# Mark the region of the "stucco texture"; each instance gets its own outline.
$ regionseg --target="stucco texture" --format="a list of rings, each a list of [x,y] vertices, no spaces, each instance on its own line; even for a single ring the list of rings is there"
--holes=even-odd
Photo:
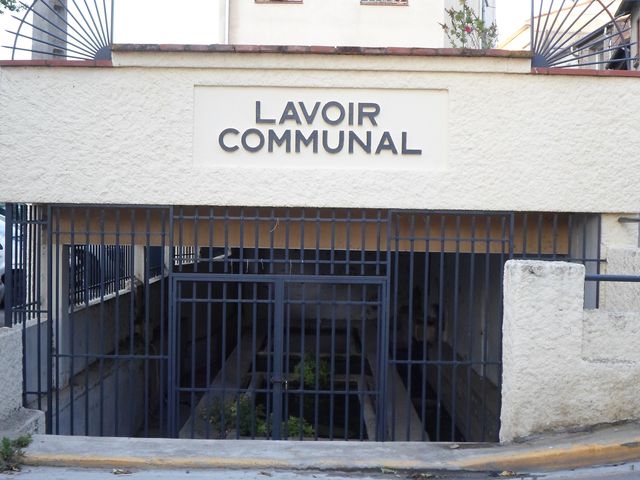
[[[634,142],[620,140],[635,137],[635,124],[618,120],[621,114],[640,109],[640,83],[637,79],[530,74],[527,59],[340,55],[205,53],[116,53],[113,68],[0,67],[0,164],[5,180],[0,201],[30,202],[292,206],[605,212],[636,211],[640,208],[640,159]],[[265,157],[264,167],[193,165],[194,85],[214,85],[378,89],[447,89],[449,106],[446,166],[438,170],[349,169],[279,165],[277,156]]]
[[[17,328],[12,329],[6,328],[0,328],[0,377],[2,380],[2,385],[0,389],[0,431],[4,430],[1,425],[10,415],[14,413],[22,407],[22,344],[21,329]]]
[[[504,295],[502,409],[500,440],[506,442],[539,433],[640,418],[640,398],[637,391],[637,380],[640,376],[640,360],[632,345],[638,341],[638,313],[615,313],[583,310],[584,266],[562,262],[508,261],[505,267]]]

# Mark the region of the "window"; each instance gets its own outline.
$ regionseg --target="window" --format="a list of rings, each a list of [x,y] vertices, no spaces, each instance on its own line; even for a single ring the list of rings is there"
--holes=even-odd
[[[408,6],[408,0],[361,0],[361,5],[379,5],[400,6]]]

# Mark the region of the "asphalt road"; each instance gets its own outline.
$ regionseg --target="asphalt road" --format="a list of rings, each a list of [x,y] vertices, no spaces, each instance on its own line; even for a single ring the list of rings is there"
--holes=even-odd
[[[41,467],[24,467],[22,471],[8,474],[0,474],[0,480],[113,480],[117,478],[136,480],[289,480],[317,479],[322,480],[356,479],[367,480],[393,480],[397,479],[416,480],[438,479],[449,480],[483,480],[496,479],[535,480],[640,480],[640,462],[609,467],[604,467],[562,472],[530,474],[519,474],[511,472],[498,472],[491,474],[470,474],[423,472],[411,474],[390,471],[365,473],[349,472],[284,472],[268,470],[258,471],[224,470],[150,470],[144,471],[76,469]]]

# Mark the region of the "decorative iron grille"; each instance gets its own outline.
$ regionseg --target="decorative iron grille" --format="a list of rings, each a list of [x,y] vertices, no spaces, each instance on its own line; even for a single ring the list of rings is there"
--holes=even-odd
[[[632,60],[631,46],[638,42],[631,42],[630,10],[619,0],[531,0],[531,49],[533,54],[532,67],[619,69],[623,70],[630,69]]]
[[[20,2],[23,8],[20,13],[21,16],[12,15],[19,22],[15,31],[8,31],[15,36],[13,44],[3,46],[12,50],[12,59],[16,59],[16,54],[21,51],[30,52],[33,59],[104,60],[111,60],[111,46],[113,42],[113,25],[115,0],[35,0],[30,5]]]

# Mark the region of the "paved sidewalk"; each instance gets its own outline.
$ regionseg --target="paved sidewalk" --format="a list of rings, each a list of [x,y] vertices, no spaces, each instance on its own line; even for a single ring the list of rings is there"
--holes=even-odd
[[[591,432],[547,436],[524,443],[504,446],[483,444],[340,442],[315,442],[244,440],[202,440],[103,438],[35,436],[32,445],[26,449],[25,462],[29,465],[99,468],[168,469],[225,469],[303,471],[364,471],[379,472],[383,470],[412,471],[459,471],[464,470],[487,471],[535,471],[568,469],[640,460],[640,426],[636,423],[599,429]]]
[[[393,471],[377,472],[330,472],[308,471],[246,470],[168,470],[84,469],[57,467],[26,467],[20,472],[4,475],[0,473],[0,480],[113,480],[119,478],[126,480],[305,480],[309,479],[322,480],[394,480],[398,479],[415,480],[494,480],[499,477],[509,480],[637,480],[640,475],[640,464],[626,464],[610,467],[600,467],[570,471],[543,473],[511,473],[507,476],[500,477],[500,472],[482,473],[448,472],[397,472]]]

